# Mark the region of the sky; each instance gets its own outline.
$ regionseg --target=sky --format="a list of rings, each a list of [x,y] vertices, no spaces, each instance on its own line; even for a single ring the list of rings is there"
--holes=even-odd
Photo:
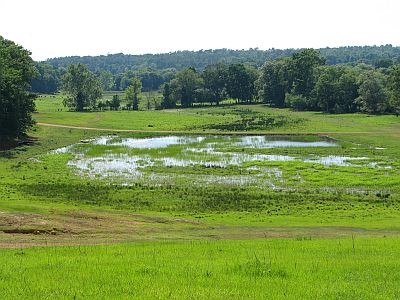
[[[0,35],[21,45],[32,52],[33,60],[44,60],[48,58],[66,56],[105,55],[113,53],[135,54],[172,52],[182,50],[221,49],[219,48],[240,49],[257,48],[261,49],[308,48],[317,48],[353,45],[379,45],[390,44],[400,47],[400,16],[400,0],[394,0],[220,0],[148,0],[142,1],[124,0],[0,0]]]

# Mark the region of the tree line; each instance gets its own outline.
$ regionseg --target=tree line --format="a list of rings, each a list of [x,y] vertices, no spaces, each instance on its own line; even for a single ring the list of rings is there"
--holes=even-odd
[[[396,64],[379,68],[364,64],[359,64],[354,66],[342,65],[327,65],[325,60],[318,51],[311,49],[305,49],[289,57],[265,63],[261,69],[257,83],[259,100],[276,107],[288,107],[298,110],[306,110],[323,111],[329,113],[343,113],[362,112],[374,114],[379,113],[394,113],[398,115],[400,111],[400,64]]]
[[[231,64],[219,63],[206,66],[203,71],[198,71],[192,67],[186,68],[177,72],[174,78],[162,85],[163,100],[159,108],[190,107],[197,105],[219,105],[222,101],[230,99],[238,103],[264,103],[274,107],[301,110],[323,111],[327,113],[346,113],[363,112],[373,114],[391,113],[400,114],[400,64],[395,64],[388,67],[377,68],[370,65],[360,64],[354,66],[344,65],[326,65],[326,59],[315,49],[305,49],[295,53],[291,56],[267,62],[259,69],[252,66],[240,63]],[[105,107],[117,110],[120,106],[120,101],[117,97],[106,105],[97,106],[94,100],[101,97],[93,91],[89,94],[88,89],[92,86],[91,81],[87,82],[77,75],[71,80],[74,68],[79,66],[96,84],[96,92],[101,90],[101,78],[97,77],[83,64],[69,66],[64,79],[64,91],[74,96],[65,103],[71,108],[78,111],[86,109],[101,109]],[[125,96],[127,104],[126,109],[137,110],[143,81],[138,77],[134,77],[128,81]],[[69,85],[72,81],[81,84],[84,91],[80,92]],[[129,97],[131,89],[135,90],[135,97]]]
[[[39,75],[32,82],[32,91],[39,93],[54,93],[62,87],[62,77],[65,73],[69,65],[81,63],[86,65],[90,71],[102,78],[101,82],[104,90],[120,91],[126,89],[128,81],[137,76],[142,80],[143,91],[151,91],[158,90],[162,84],[169,81],[179,71],[188,67],[192,67],[199,71],[203,71],[207,66],[220,63],[227,64],[244,64],[259,68],[267,61],[271,61],[290,56],[299,51],[298,49],[278,49],[262,50],[256,49],[240,50],[218,49],[217,50],[181,51],[162,54],[131,55],[115,54],[96,56],[53,58],[43,62],[36,62],[35,64]],[[377,68],[387,67],[400,62],[400,48],[389,45],[384,46],[345,47],[333,48],[325,48],[318,50],[326,61],[327,65],[345,64],[353,66],[362,63],[371,65]]]
[[[114,74],[107,70],[103,70],[98,72],[92,72],[98,77],[101,87],[105,91],[124,91],[129,86],[132,79],[137,77],[141,80],[143,91],[155,91],[159,90],[162,84],[169,81],[176,76],[176,69],[165,69],[156,71],[150,68],[135,70],[127,70],[121,73]],[[38,93],[51,94],[55,93],[61,90],[63,86],[63,78],[67,71],[69,65],[65,67],[55,67],[51,64],[39,62],[35,62],[36,75],[32,80],[32,92]],[[78,63],[76,64],[86,65],[82,63]]]
[[[400,64],[391,65],[385,68],[378,68],[364,64],[359,64],[354,66],[344,65],[327,65],[326,60],[316,49],[305,49],[291,56],[267,62],[258,70],[253,67],[242,64],[216,64],[207,66],[202,73],[192,68],[188,68],[178,72],[175,79],[163,85],[163,108],[169,108],[178,106],[186,107],[207,102],[218,105],[222,100],[233,99],[240,103],[261,102],[280,108],[292,108],[296,110],[304,110],[323,111],[329,113],[346,113],[363,112],[372,114],[387,113],[399,114],[400,108]]]

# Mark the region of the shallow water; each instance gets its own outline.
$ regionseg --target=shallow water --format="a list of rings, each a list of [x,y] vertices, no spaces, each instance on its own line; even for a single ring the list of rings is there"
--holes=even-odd
[[[279,188],[279,184],[284,183],[282,172],[279,168],[269,166],[267,162],[278,162],[295,161],[318,164],[326,166],[360,166],[379,167],[377,163],[372,162],[366,157],[326,156],[309,155],[305,156],[292,156],[288,155],[236,152],[224,152],[224,147],[260,149],[266,148],[297,147],[309,147],[314,150],[320,147],[339,147],[338,143],[331,140],[301,141],[299,137],[293,139],[289,137],[281,138],[262,136],[173,136],[146,138],[121,138],[113,136],[105,136],[86,142],[84,146],[88,149],[101,145],[109,147],[105,153],[94,156],[87,156],[85,151],[79,151],[80,144],[72,145],[55,150],[53,154],[70,153],[74,155],[73,159],[68,162],[68,166],[74,167],[79,175],[95,178],[104,178],[121,181],[125,184],[134,181],[145,181],[151,183],[169,183],[179,180],[191,181],[195,184],[219,183],[224,184],[267,186],[271,188]],[[190,169],[195,167],[214,168],[222,168],[235,167],[239,175],[216,175],[204,171],[204,174],[192,174]],[[113,153],[114,147],[126,147],[126,153]],[[171,155],[166,151],[171,146],[177,147]],[[156,151],[141,153],[147,149],[156,149]],[[134,153],[130,152],[136,149]]]
[[[93,144],[97,145],[118,146],[122,146],[130,148],[145,149],[149,149],[164,148],[173,145],[179,145],[200,142],[205,139],[204,137],[176,136],[164,136],[166,137],[143,138],[125,138],[121,139],[113,137],[102,137],[97,139],[93,141]]]
[[[305,141],[285,140],[280,140],[282,139],[275,140],[270,137],[266,136],[243,136],[235,145],[246,148],[267,148],[290,147],[334,147],[338,146],[336,142],[327,140],[325,141],[319,141],[309,142]]]

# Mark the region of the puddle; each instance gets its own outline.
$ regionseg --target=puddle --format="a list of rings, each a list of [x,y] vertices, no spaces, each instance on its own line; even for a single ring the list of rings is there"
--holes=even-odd
[[[325,156],[310,155],[306,156],[297,156],[239,152],[224,152],[224,147],[235,147],[257,149],[289,147],[309,147],[313,149],[320,147],[339,147],[336,141],[324,140],[301,141],[299,137],[286,139],[264,136],[174,136],[147,138],[121,138],[113,136],[105,136],[78,144],[72,145],[51,152],[56,154],[71,153],[75,157],[68,162],[68,166],[75,168],[78,175],[94,178],[104,178],[121,181],[125,184],[137,181],[147,182],[153,184],[173,183],[179,181],[188,181],[194,184],[224,184],[266,186],[277,190],[280,184],[284,183],[282,172],[278,167],[268,166],[268,162],[281,162],[294,161],[318,164],[326,166],[358,167],[363,166],[379,168],[380,166],[375,162],[370,161],[367,157]],[[85,156],[86,152],[79,149],[83,145],[87,151],[99,145],[106,146],[106,152],[95,156]],[[222,175],[218,174],[217,168],[233,168],[225,172],[221,169]],[[167,151],[170,146],[174,146],[172,154]],[[113,147],[119,147],[118,153],[113,153]],[[126,147],[126,151],[121,153],[120,147]],[[148,152],[147,149],[156,149]],[[209,167],[214,169],[206,171]]]
[[[305,141],[287,140],[282,140],[278,139],[276,140],[271,137],[265,136],[245,136],[240,138],[240,141],[234,145],[246,148],[267,148],[290,147],[335,147],[339,145],[336,142],[328,140],[326,141],[317,141],[309,142]]]
[[[113,137],[102,137],[94,140],[93,143],[95,145],[120,146],[131,148],[144,149],[151,149],[164,148],[173,145],[179,145],[199,142],[204,141],[205,137],[198,136],[200,137],[174,136],[168,136],[164,137],[144,138],[133,139],[135,138],[122,138],[124,139]]]

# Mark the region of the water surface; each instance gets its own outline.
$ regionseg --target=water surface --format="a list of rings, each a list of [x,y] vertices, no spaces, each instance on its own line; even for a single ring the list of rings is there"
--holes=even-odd
[[[171,136],[144,138],[122,138],[114,136],[106,136],[58,149],[53,153],[71,153],[74,157],[68,162],[68,166],[75,168],[79,175],[97,178],[122,181],[126,184],[137,181],[147,182],[151,184],[176,182],[178,180],[188,181],[194,184],[227,184],[265,186],[276,188],[278,184],[283,182],[282,170],[268,162],[300,162],[308,164],[318,164],[326,166],[353,167],[361,166],[380,167],[377,163],[371,161],[366,157],[334,156],[336,155],[320,156],[313,154],[317,149],[325,147],[339,147],[338,142],[331,140],[306,137],[302,141],[300,137],[273,137],[261,136]],[[271,154],[257,153],[257,149],[273,149],[276,148],[310,148],[310,154],[298,156],[293,155]],[[98,155],[86,155],[91,150],[95,150],[102,147]],[[217,168],[221,170],[230,169],[221,175]],[[204,168],[204,172],[199,172],[199,168]],[[245,149],[252,149],[250,154]]]

